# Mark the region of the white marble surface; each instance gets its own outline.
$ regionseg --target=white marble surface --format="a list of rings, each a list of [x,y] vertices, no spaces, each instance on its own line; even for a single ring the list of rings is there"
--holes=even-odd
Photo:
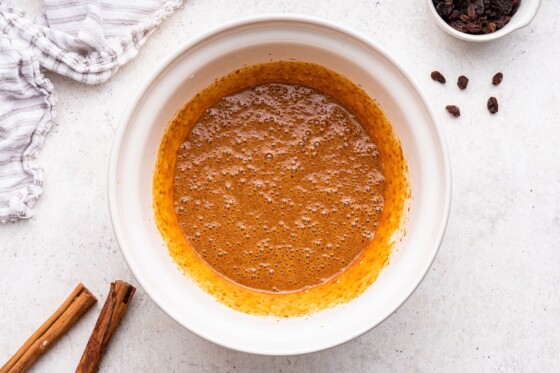
[[[109,281],[119,278],[136,283],[119,251],[109,220],[106,191],[106,173],[112,139],[120,116],[132,93],[161,59],[182,42],[222,22],[240,16],[273,12],[313,14],[353,28],[376,41],[398,59],[414,76],[431,99],[448,141],[453,170],[453,203],[448,229],[439,254],[425,281],[403,307],[378,328],[342,346],[323,352],[297,357],[260,357],[228,350],[193,335],[170,319],[139,289],[125,319],[116,334],[102,364],[102,372],[206,371],[391,372],[444,372],[453,371],[556,372],[560,370],[560,47],[560,7],[556,0],[544,0],[540,13],[531,26],[491,44],[477,45],[460,42],[443,33],[430,18],[424,0],[389,1],[385,0],[235,0],[185,0],[185,5],[153,35],[139,56],[107,83],[96,87],[84,86],[61,77],[49,75],[57,89],[59,98],[57,123],[48,137],[39,159],[46,171],[46,187],[32,221],[0,227],[0,361],[5,361],[81,280],[100,298],[99,304],[35,366],[34,372],[67,372],[76,366],[108,290]],[[486,110],[486,99],[492,94],[500,100],[500,113],[492,117]],[[445,87],[431,81],[428,74],[436,68],[449,78]],[[443,108],[450,103],[459,104],[464,115],[453,120]],[[39,9],[38,0],[16,0],[20,6],[35,14]],[[471,79],[468,89],[462,93],[455,85],[456,78],[463,73]],[[498,88],[489,84],[493,73],[504,71],[504,82]]]

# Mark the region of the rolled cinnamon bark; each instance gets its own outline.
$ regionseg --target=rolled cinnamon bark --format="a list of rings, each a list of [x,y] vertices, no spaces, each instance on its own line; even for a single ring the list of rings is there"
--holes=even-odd
[[[6,364],[0,368],[0,373],[11,373],[24,372],[39,358],[69,329],[97,302],[96,298],[84,285],[80,283],[63,303],[36,331],[20,348]]]
[[[134,294],[136,289],[125,282],[119,280],[111,284],[110,290],[108,296],[94,328],[76,371],[78,373],[90,373],[97,372],[102,358],[107,348],[109,342],[112,336],[123,317]]]

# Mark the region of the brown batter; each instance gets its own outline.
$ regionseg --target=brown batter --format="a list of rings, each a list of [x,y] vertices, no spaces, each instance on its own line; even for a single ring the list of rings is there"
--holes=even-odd
[[[357,257],[374,235],[378,217],[383,208],[384,180],[382,173],[382,161],[375,145],[356,117],[329,95],[307,87],[290,84],[267,83],[250,87],[221,99],[205,111],[179,149],[174,181],[174,200],[180,226],[195,250],[213,269],[228,278],[247,287],[269,291],[291,291],[323,283],[342,271]]]
[[[391,125],[378,106],[362,89],[344,77],[321,66],[305,62],[281,61],[246,67],[221,78],[192,98],[175,116],[162,138],[154,175],[153,200],[156,222],[170,254],[180,268],[203,289],[225,304],[239,311],[260,315],[299,316],[349,301],[365,291],[375,280],[388,261],[394,244],[404,233],[400,230],[405,215],[406,201],[410,195],[407,178],[407,168],[400,145],[393,133]]]

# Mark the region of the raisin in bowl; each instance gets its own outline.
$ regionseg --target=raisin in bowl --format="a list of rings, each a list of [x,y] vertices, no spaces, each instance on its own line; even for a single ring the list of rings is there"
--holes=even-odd
[[[529,25],[538,13],[542,0],[427,0],[429,10],[433,18],[440,28],[449,34],[465,41],[480,42],[486,42],[498,39],[514,31]]]

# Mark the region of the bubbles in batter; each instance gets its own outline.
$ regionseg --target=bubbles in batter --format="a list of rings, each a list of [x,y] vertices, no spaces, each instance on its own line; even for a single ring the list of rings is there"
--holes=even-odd
[[[351,264],[373,238],[384,203],[384,189],[383,164],[374,142],[357,118],[331,96],[307,87],[289,84],[268,83],[254,86],[225,97],[204,112],[179,149],[174,182],[175,210],[182,230],[194,249],[208,265],[223,276],[239,284],[255,289],[274,292],[293,291],[323,283],[338,274]]]

